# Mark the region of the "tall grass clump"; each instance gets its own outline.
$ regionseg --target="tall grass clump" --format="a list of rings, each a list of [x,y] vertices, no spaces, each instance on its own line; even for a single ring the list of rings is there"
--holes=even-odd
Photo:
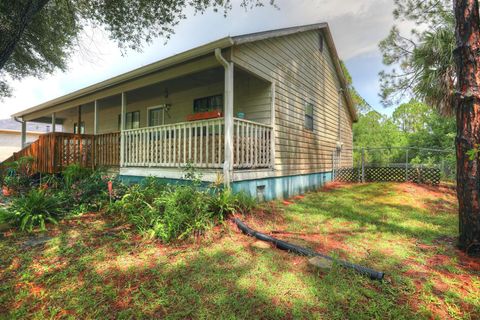
[[[254,207],[256,202],[244,194],[236,195],[229,190],[223,189],[218,186],[204,186],[193,167],[189,166],[185,176],[190,180],[184,184],[171,185],[161,184],[157,178],[147,178],[144,183],[129,187],[123,198],[113,204],[110,208],[110,212],[118,214],[138,229],[144,235],[151,238],[155,237],[167,242],[186,239],[195,234],[201,234],[215,225],[222,222],[226,216],[235,212],[249,210]]]

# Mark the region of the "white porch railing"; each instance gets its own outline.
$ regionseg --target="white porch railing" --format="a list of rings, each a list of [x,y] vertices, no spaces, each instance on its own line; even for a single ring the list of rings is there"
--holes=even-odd
[[[187,122],[128,130],[122,132],[124,167],[181,167],[190,162],[195,166],[201,168],[222,168],[225,157],[224,147],[225,143],[224,118]],[[234,125],[233,149],[234,157],[234,169],[254,169],[271,167],[272,163],[272,126],[234,118]]]

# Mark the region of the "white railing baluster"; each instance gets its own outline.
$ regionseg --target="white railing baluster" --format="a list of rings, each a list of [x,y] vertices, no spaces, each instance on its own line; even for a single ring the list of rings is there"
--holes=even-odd
[[[177,149],[176,146],[177,142],[176,135],[176,127],[174,124],[173,129],[173,158],[171,162],[174,166],[175,165],[177,161],[176,150]]]
[[[123,130],[124,146],[123,154],[125,166],[172,167],[182,166],[191,161],[199,167],[222,169],[225,154],[224,145],[224,118],[213,119],[136,129]],[[234,168],[239,169],[243,168],[247,169],[266,168],[271,167],[273,161],[272,156],[273,130],[271,126],[242,119],[234,118],[233,141],[234,156],[233,160]]]
[[[219,130],[218,139],[219,137],[218,146],[218,165],[221,167],[223,167],[222,154],[222,146],[224,145],[222,137],[224,137],[224,132],[222,129],[222,125],[220,122],[218,125],[218,132]]]
[[[209,131],[210,121],[206,122],[206,137],[205,142],[206,150],[205,154],[206,156],[205,162],[207,167],[210,167],[209,156],[209,142],[210,140],[209,135]]]
[[[187,155],[186,151],[187,141],[187,126],[188,125],[184,124],[183,137],[183,147],[184,145],[183,152],[183,165],[185,166],[187,162]]]
[[[200,153],[199,157],[200,161],[200,166],[205,166],[205,162],[203,157],[204,153],[204,140],[203,135],[204,133],[203,126],[204,128],[203,123],[199,125],[200,131],[199,129],[200,138],[199,147]]]
[[[215,142],[216,140],[215,126],[215,122],[212,122],[212,159],[211,161],[212,165],[215,165],[216,161],[215,152],[216,146]]]
[[[198,151],[197,147],[198,133],[198,127],[196,125],[196,121],[194,127],[194,160],[195,166],[198,162],[197,161],[197,155]]]
[[[238,122],[233,122],[233,127],[235,131],[236,128],[237,140],[237,148],[236,146],[237,151],[233,157],[235,166],[237,168],[240,163],[240,123]]]

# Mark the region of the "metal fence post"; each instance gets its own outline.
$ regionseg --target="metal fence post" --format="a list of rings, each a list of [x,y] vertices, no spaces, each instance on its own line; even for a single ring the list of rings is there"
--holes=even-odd
[[[332,152],[332,181],[335,181],[335,152]]]
[[[365,152],[364,148],[362,148],[361,154],[361,158],[362,162],[361,164],[362,166],[362,170],[361,175],[362,173],[361,180],[362,178],[362,183],[365,183]]]
[[[406,151],[406,155],[405,170],[405,182],[408,182],[408,170],[409,154],[409,150],[407,147]]]

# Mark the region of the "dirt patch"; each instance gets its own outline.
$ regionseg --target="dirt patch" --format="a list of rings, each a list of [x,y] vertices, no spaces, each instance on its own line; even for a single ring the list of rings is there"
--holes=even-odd
[[[327,182],[320,190],[320,191],[325,192],[327,192],[342,188],[346,187],[350,187],[354,184],[351,183],[341,182]]]

